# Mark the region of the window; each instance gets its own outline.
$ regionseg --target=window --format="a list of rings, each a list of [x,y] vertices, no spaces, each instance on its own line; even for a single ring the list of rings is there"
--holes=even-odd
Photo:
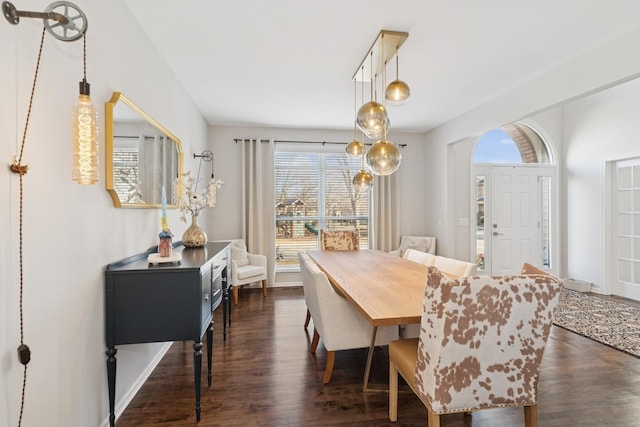
[[[532,163],[543,164],[550,164],[550,156],[546,146],[541,136],[533,128],[523,123],[515,122],[500,128],[491,130],[482,135],[475,146],[473,163],[493,163],[528,164]]]
[[[477,270],[480,272],[486,272],[485,257],[485,242],[486,238],[485,229],[485,185],[486,175],[476,175],[475,183],[476,182],[475,218],[476,222],[476,258]]]
[[[275,158],[276,248],[276,267],[281,270],[288,268],[298,268],[298,251],[319,249],[318,235],[320,228],[358,230],[361,248],[368,248],[369,224],[369,193],[355,193],[351,184],[353,176],[360,170],[360,160],[349,159],[343,151],[332,153],[323,152],[283,151],[276,151]]]

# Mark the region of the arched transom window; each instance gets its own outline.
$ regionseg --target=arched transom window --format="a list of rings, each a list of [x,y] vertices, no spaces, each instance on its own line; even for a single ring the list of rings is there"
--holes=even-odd
[[[487,132],[481,136],[476,145],[474,152],[473,163],[543,164],[551,164],[550,156],[546,146],[540,135],[536,131],[526,124],[519,122],[515,122]]]

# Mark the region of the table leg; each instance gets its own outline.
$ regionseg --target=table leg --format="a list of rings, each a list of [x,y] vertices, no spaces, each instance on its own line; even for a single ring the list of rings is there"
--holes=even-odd
[[[114,347],[109,347],[106,353],[107,357],[108,390],[109,410],[109,423],[110,427],[114,427],[115,423],[115,397],[116,375],[116,371],[117,361],[115,356],[118,350]]]
[[[200,421],[201,413],[200,394],[201,396],[201,373],[202,351],[202,341],[196,341],[193,346],[194,350],[194,372],[195,394],[196,404],[195,408],[197,421]]]
[[[369,376],[371,368],[373,355],[375,346],[377,331],[377,327],[374,325],[373,330],[371,344],[369,349],[366,366],[364,377],[364,382],[363,391],[366,391],[368,387]]]

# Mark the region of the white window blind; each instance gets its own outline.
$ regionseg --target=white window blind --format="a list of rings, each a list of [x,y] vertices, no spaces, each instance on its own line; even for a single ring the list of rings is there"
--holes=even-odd
[[[298,251],[318,249],[318,233],[321,228],[339,230],[344,229],[349,230],[358,229],[361,249],[368,247],[369,225],[369,192],[356,194],[352,185],[353,176],[361,169],[361,161],[357,159],[350,159],[343,153],[326,153],[283,151],[275,154],[276,244],[276,267],[298,267]]]
[[[126,139],[122,140],[114,136],[113,163],[114,189],[121,201],[130,201],[135,202],[138,200],[130,200],[139,181],[139,153],[137,141],[132,143]]]

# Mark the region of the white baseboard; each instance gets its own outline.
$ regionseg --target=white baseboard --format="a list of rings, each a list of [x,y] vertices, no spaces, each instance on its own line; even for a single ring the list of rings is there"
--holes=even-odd
[[[147,368],[143,371],[129,390],[117,401],[116,401],[114,410],[116,422],[119,418],[149,377],[155,368],[160,362],[171,346],[172,342],[165,342],[162,346]],[[105,427],[109,426],[108,413],[106,418],[100,425],[100,427]]]
[[[279,288],[280,287],[302,287],[302,283],[298,281],[293,281],[289,282],[277,282],[273,287]]]
[[[563,279],[563,284],[565,288],[580,292],[590,292],[592,287],[592,283],[576,279],[568,278]]]

